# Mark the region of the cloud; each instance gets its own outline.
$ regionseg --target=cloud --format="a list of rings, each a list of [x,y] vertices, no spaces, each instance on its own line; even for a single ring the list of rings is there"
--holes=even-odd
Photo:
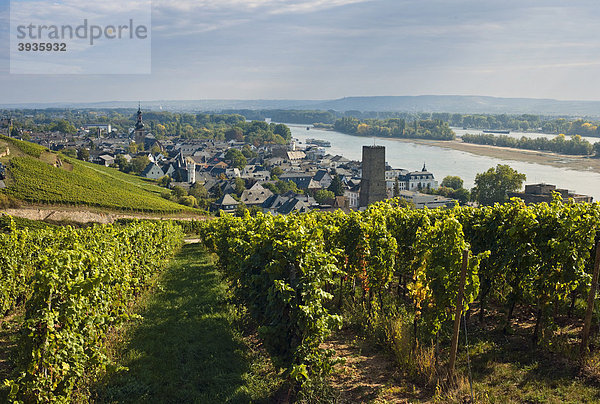
[[[202,33],[229,28],[251,22],[263,21],[275,16],[307,14],[356,4],[367,3],[375,0],[238,0],[185,0],[179,1],[159,0],[153,2],[155,19],[154,20],[154,27],[157,31],[162,32],[171,37]]]
[[[183,12],[204,11],[209,12],[217,10],[229,10],[237,12],[251,12],[260,11],[268,14],[299,13],[315,12],[320,10],[353,4],[367,2],[373,0],[266,0],[162,0],[158,0],[153,3],[159,9],[167,9],[176,10]]]

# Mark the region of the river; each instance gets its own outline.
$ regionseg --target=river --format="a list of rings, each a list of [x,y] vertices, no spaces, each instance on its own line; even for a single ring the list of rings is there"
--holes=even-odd
[[[552,166],[486,157],[456,150],[388,139],[377,138],[375,143],[386,147],[386,161],[394,168],[401,168],[413,171],[421,170],[425,163],[427,170],[433,173],[439,183],[446,175],[455,175],[463,178],[465,188],[473,188],[475,175],[499,164],[507,164],[518,171],[526,174],[527,178],[524,184],[542,183],[553,184],[560,188],[566,188],[575,192],[592,196],[596,202],[600,199],[600,174],[589,171],[577,171],[558,168]],[[325,150],[332,155],[338,154],[350,159],[361,161],[362,145],[373,145],[373,138],[353,136],[334,131],[317,129],[310,126],[310,130],[306,130],[307,125],[286,124],[290,127],[293,137],[304,143],[308,137],[330,141],[331,147]]]

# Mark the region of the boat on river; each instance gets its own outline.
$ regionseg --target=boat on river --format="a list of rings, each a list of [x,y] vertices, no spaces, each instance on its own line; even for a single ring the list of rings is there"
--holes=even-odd
[[[483,130],[482,132],[484,133],[499,134],[510,134],[510,130]]]
[[[306,139],[306,143],[322,147],[331,147],[331,143],[328,141],[317,139]]]

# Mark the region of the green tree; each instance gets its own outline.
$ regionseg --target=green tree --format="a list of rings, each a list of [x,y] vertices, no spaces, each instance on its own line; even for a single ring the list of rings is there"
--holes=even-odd
[[[483,205],[491,205],[497,202],[502,203],[507,200],[507,193],[517,191],[521,189],[522,185],[526,178],[526,175],[518,172],[507,165],[498,164],[495,168],[491,168],[486,172],[477,174],[475,180],[475,186],[472,191],[472,199]]]
[[[236,126],[229,129],[225,131],[225,139],[228,141],[234,140],[235,141],[244,141],[244,133],[242,129]]]
[[[162,177],[158,180],[159,187],[160,186],[168,188],[171,181],[171,180],[170,176],[166,175]]]
[[[223,191],[220,186],[214,186],[212,189],[212,193],[214,198],[219,199],[224,196]]]
[[[115,159],[115,163],[119,170],[122,171],[126,172],[130,171],[129,163],[125,157],[123,155],[119,154],[120,155],[117,155]]]
[[[51,123],[50,126],[50,130],[54,131],[58,131],[65,134],[68,133],[75,133],[77,130],[74,125],[67,121],[63,119]]]
[[[469,191],[468,190],[464,188],[459,188],[461,189],[454,190],[451,197],[458,200],[460,204],[464,204],[468,202],[470,199],[471,195]]]
[[[302,190],[298,188],[296,183],[292,181],[277,180],[277,183],[270,183],[268,182],[263,184],[263,186],[271,191],[275,194],[283,194],[289,191],[299,194],[303,194]]]
[[[288,143],[291,139],[291,131],[288,126],[287,126],[283,124],[278,124],[274,126],[273,132],[274,134],[279,135]]]
[[[181,198],[188,195],[187,191],[183,188],[179,186],[174,186],[171,191],[172,195],[176,197],[177,198]]]
[[[596,157],[600,157],[600,142],[595,142],[593,146],[594,152]]]
[[[131,168],[131,172],[135,174],[141,174],[143,170],[147,167],[150,162],[147,156],[137,156],[133,158],[132,159],[130,163]]]
[[[270,171],[271,180],[272,179],[274,179],[278,178],[282,173],[283,175],[283,170],[278,166],[274,166]]]
[[[77,158],[80,160],[84,161],[88,161],[90,156],[89,150],[85,148],[80,148],[77,152]]]
[[[245,189],[246,189],[245,182],[243,179],[238,177],[239,178],[235,178],[234,183],[237,196],[240,196]]]
[[[246,158],[242,153],[240,150],[231,148],[226,152],[225,159],[231,161],[231,164],[235,167],[239,169],[243,169],[246,166],[247,162]]]
[[[338,174],[334,175],[334,176],[330,185],[327,189],[335,194],[335,196],[343,196],[344,194],[344,186],[342,181]]]
[[[394,197],[398,197],[400,194],[400,192],[399,181],[397,177],[395,180],[393,191],[393,195]]]
[[[248,159],[254,158],[257,157],[258,154],[254,151],[251,149],[249,145],[244,145],[244,147],[242,149],[242,154]]]
[[[141,149],[139,145],[137,143],[133,142],[132,142],[127,146],[128,153],[133,154],[137,153],[138,150]]]
[[[335,194],[331,191],[322,189],[317,191],[316,192],[314,198],[320,204],[330,204],[334,201],[335,197]]]
[[[457,190],[463,188],[464,181],[459,177],[457,176],[446,176],[443,180],[441,184],[441,186],[451,188],[455,190]]]
[[[188,195],[186,196],[184,196],[179,199],[179,203],[186,206],[191,207],[196,207],[198,206],[198,202],[194,196]]]
[[[197,200],[206,199],[209,197],[208,192],[205,187],[201,183],[197,182],[193,184],[188,192],[188,194],[194,196]]]

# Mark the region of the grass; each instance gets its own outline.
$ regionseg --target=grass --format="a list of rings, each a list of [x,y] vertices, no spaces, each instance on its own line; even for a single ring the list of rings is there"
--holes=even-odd
[[[143,318],[135,321],[115,334],[113,344],[115,348],[114,354],[117,365],[128,368],[109,375],[95,386],[94,401],[110,403],[144,403],[148,402],[179,403],[268,402],[281,384],[269,362],[251,338],[245,337],[238,331],[240,315],[229,301],[228,287],[203,248],[196,244],[188,244],[175,258],[169,268],[162,277],[158,292],[147,296],[140,302],[139,311]]]

